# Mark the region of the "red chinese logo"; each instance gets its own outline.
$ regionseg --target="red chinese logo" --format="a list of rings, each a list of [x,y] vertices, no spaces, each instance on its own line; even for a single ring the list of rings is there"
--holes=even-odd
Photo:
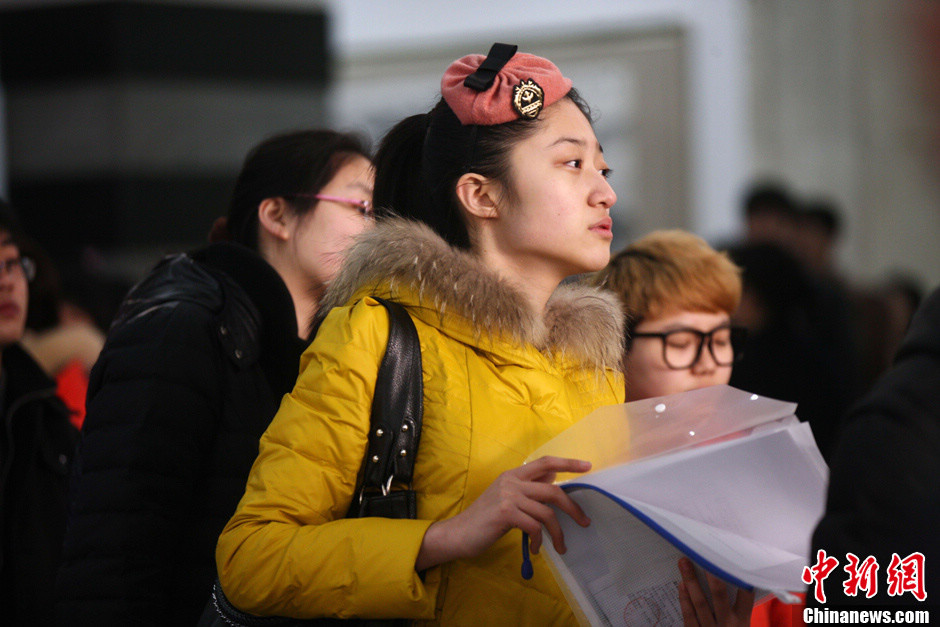
[[[909,591],[920,601],[924,601],[926,597],[924,578],[925,557],[921,552],[916,552],[902,559],[894,552],[890,564],[887,570],[888,590],[889,596],[899,596]]]
[[[867,557],[862,563],[854,553],[847,553],[846,557],[849,563],[843,568],[849,576],[843,585],[846,596],[856,597],[860,590],[865,590],[867,598],[874,597],[877,592],[877,572],[879,567],[876,559],[872,556]]]
[[[821,549],[817,551],[817,560],[815,565],[804,567],[802,574],[802,581],[806,584],[815,583],[814,596],[819,603],[826,603],[825,593],[823,589],[823,582],[838,565],[838,560],[834,557],[827,557],[826,552]]]
[[[917,551],[903,558],[893,552],[890,564],[886,570],[887,594],[891,596],[900,596],[909,591],[918,601],[925,601],[926,595],[924,574],[925,568],[925,555]],[[862,590],[868,599],[877,595],[878,587],[877,574],[879,566],[875,557],[869,555],[864,561],[852,553],[846,553],[847,564],[843,569],[848,575],[843,585],[845,596],[856,597]],[[817,602],[826,603],[823,581],[835,570],[839,563],[838,559],[827,555],[824,550],[818,550],[816,564],[804,567],[801,579],[806,585],[814,583],[814,595]]]

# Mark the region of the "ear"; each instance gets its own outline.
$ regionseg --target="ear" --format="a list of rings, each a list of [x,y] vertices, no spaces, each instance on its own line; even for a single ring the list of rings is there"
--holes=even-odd
[[[499,196],[498,184],[494,181],[477,173],[466,173],[459,178],[456,187],[456,196],[469,214],[480,219],[493,219],[499,216],[497,200]]]
[[[262,229],[268,232],[274,237],[281,240],[287,240],[289,236],[289,231],[287,222],[288,210],[285,199],[279,197],[265,198],[259,205],[258,210],[259,223]]]

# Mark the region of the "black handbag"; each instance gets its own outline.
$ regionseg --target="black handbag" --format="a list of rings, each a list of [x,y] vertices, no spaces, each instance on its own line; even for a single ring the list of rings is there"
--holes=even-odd
[[[399,303],[376,298],[388,311],[390,325],[388,344],[379,369],[371,411],[371,424],[366,455],[360,470],[356,491],[346,517],[416,518],[416,495],[411,487],[416,453],[420,439],[423,411],[423,390],[421,352],[417,332],[409,314]],[[200,627],[289,627],[338,625],[365,627],[390,627],[408,623],[402,619],[367,620],[363,619],[299,619],[273,616],[259,617],[242,612],[229,602],[216,578],[210,600],[199,623]]]

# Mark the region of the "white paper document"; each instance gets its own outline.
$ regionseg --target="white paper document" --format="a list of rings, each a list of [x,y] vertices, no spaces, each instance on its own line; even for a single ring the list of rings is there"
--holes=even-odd
[[[794,404],[767,399],[723,385],[685,393],[603,408],[540,448],[529,459],[548,454],[587,459],[595,463],[593,472],[565,479],[561,484],[593,521],[586,529],[558,511],[568,551],[559,556],[547,542],[543,545],[556,576],[583,624],[597,625],[682,625],[677,586],[681,578],[676,564],[681,555],[737,587],[758,590],[758,596],[802,590],[801,572],[809,562],[811,535],[823,512],[828,471],[807,425],[794,419]]]

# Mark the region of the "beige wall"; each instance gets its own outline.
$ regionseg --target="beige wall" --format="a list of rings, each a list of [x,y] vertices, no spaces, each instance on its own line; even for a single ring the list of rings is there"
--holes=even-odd
[[[615,250],[656,228],[696,228],[690,190],[689,138],[685,35],[678,27],[659,27],[614,31],[583,37],[545,37],[533,34],[515,39],[521,49],[545,56],[557,63],[572,80],[596,116],[595,129],[613,173],[611,183],[619,198],[610,215],[614,218]],[[332,104],[332,121],[341,128],[362,128],[372,139],[380,138],[391,125],[410,114],[428,110],[438,94],[441,69],[474,45],[468,41],[444,46],[346,57],[338,68]]]
[[[753,174],[779,174],[803,194],[828,194],[840,203],[848,224],[839,260],[848,276],[861,281],[877,280],[892,270],[910,270],[929,287],[940,283],[940,169],[935,108],[924,97],[927,84],[917,14],[921,0],[753,0],[750,43]]]
[[[847,273],[860,280],[876,279],[893,269],[911,269],[929,285],[940,284],[940,172],[936,112],[922,99],[923,78],[912,8],[939,4],[933,0],[649,0],[638,2],[603,0],[586,4],[551,1],[534,13],[527,4],[509,5],[494,0],[448,5],[430,0],[251,0],[252,5],[326,5],[332,13],[334,51],[339,61],[340,103],[351,86],[342,84],[344,72],[361,60],[394,59],[403,50],[463,52],[498,39],[532,43],[541,52],[555,54],[553,44],[597,52],[614,62],[644,34],[674,34],[673,49],[632,49],[623,74],[627,88],[622,117],[627,159],[616,164],[623,203],[625,234],[634,235],[659,226],[686,226],[714,240],[723,240],[739,227],[737,197],[745,180],[764,173],[781,174],[803,193],[828,193],[842,204],[848,226],[840,260]],[[430,96],[417,89],[407,110],[429,107]],[[498,29],[482,6],[499,5],[502,18]],[[2,190],[6,144],[0,130],[0,186]],[[79,0],[1,0],[8,4],[38,4]],[[429,76],[438,74],[443,64],[438,60],[424,68]],[[242,4],[249,0],[197,0],[201,3]],[[670,72],[658,74],[643,71],[664,63]],[[398,80],[398,91],[416,87]],[[440,19],[415,19],[431,12]],[[337,122],[352,124],[353,119],[339,116]]]

